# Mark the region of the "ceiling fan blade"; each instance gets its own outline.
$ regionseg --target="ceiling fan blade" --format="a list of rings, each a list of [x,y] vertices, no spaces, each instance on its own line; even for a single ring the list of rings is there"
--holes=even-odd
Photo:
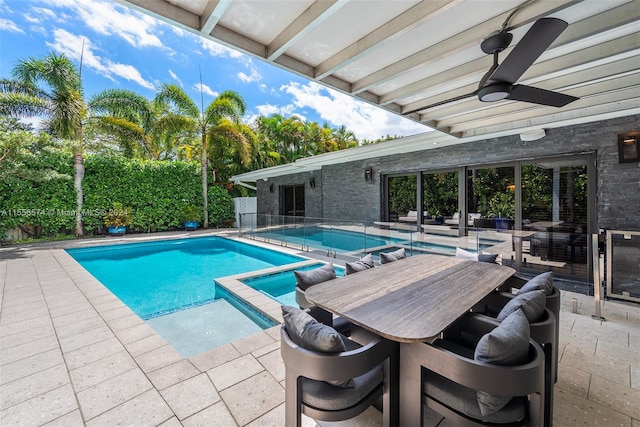
[[[561,93],[547,90],[524,85],[514,85],[511,89],[510,94],[507,99],[532,103],[549,106],[562,107],[580,98]]]
[[[515,83],[524,73],[564,30],[569,25],[565,21],[555,18],[542,18],[535,22],[525,35],[489,78],[490,81],[497,81]]]
[[[478,92],[476,89],[476,91],[466,94],[455,97],[428,105],[424,106],[401,113],[403,115],[408,115],[413,113],[442,105],[464,99],[476,96]]]

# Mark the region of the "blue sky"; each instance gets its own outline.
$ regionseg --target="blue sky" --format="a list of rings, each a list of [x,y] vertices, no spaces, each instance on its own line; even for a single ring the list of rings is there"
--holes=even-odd
[[[224,90],[233,90],[241,94],[247,103],[247,122],[260,115],[281,114],[286,117],[294,114],[306,120],[329,124],[334,127],[344,125],[355,133],[359,139],[374,139],[388,135],[406,136],[430,130],[416,123],[322,86],[279,68],[179,29],[108,0],[0,0],[0,78],[10,78],[12,69],[18,60],[32,56],[40,57],[52,51],[65,54],[78,64],[84,39],[84,50],[82,74],[85,96],[89,98],[102,90],[116,88],[132,90],[149,98],[154,96],[156,87],[163,83],[179,84],[196,101],[200,101],[200,88],[204,95],[205,106]]]

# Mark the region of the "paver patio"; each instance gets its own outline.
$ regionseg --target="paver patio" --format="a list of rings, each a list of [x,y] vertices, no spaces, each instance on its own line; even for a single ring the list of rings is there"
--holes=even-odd
[[[284,426],[284,368],[279,351],[279,331],[276,327],[188,359],[184,358],[62,249],[35,246],[0,249],[0,426],[106,426],[121,425],[150,426]],[[640,427],[640,306],[607,300],[603,306],[604,323],[593,319],[594,305],[592,297],[563,291],[560,324],[560,347],[559,380],[556,386],[554,419],[556,426],[596,425]],[[320,425],[369,426],[381,425],[381,415],[373,408],[361,416],[345,423],[324,423]],[[578,313],[572,313],[571,298],[579,300]],[[315,421],[305,418],[304,426],[315,426]],[[441,421],[433,416],[433,426]]]

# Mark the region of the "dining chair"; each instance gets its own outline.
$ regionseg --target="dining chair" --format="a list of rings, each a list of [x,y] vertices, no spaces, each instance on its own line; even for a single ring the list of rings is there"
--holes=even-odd
[[[413,359],[419,361],[421,368],[419,381],[424,415],[426,407],[439,414],[455,425],[472,426],[493,426],[500,425],[541,427],[544,423],[545,386],[544,381],[544,352],[536,342],[529,338],[529,325],[523,312],[519,309],[498,326],[479,317],[465,315],[444,331],[441,337],[430,343],[414,346]],[[409,420],[412,425],[422,425],[423,420]],[[404,399],[401,391],[401,413]]]
[[[551,310],[554,315],[556,320],[555,325],[556,330],[555,353],[554,359],[556,363],[554,378],[554,382],[557,383],[558,377],[558,368],[557,364],[558,360],[559,338],[560,309],[561,301],[561,294],[559,289],[553,285],[553,273],[550,271],[538,275],[530,279],[526,279],[517,275],[515,275],[508,279],[498,290],[510,294],[517,294],[535,289],[544,289],[546,296],[546,307]]]
[[[395,406],[392,402],[392,387],[390,373],[397,365],[397,343],[369,334],[355,334],[358,338],[367,337],[368,341],[359,343],[341,335],[346,351],[331,353],[308,349],[296,343],[290,336],[284,323],[281,330],[281,353],[285,368],[285,417],[286,427],[300,427],[302,414],[315,420],[326,421],[340,421],[350,419],[360,414],[373,405],[381,406],[384,426],[392,425],[392,419],[397,416],[391,408]],[[335,382],[350,382],[351,386],[337,386]]]
[[[547,308],[543,308],[541,314],[529,324],[531,339],[537,343],[543,350],[545,361],[545,371],[544,375],[545,389],[544,414],[544,425],[548,427],[552,425],[555,379],[557,375],[557,360],[558,354],[556,332],[556,319],[551,310]],[[500,322],[497,317],[500,309],[504,308],[509,302],[515,299],[513,295],[503,292],[495,292],[490,294],[478,304],[472,308],[472,312],[468,314],[468,316],[481,319],[485,322],[498,326]]]

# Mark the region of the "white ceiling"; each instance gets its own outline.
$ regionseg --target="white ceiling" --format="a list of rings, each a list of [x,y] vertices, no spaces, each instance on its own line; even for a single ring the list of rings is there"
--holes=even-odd
[[[640,113],[640,0],[540,0],[529,2],[510,19],[508,26],[514,37],[510,47],[499,55],[501,62],[538,18],[557,17],[569,22],[569,26],[516,82],[580,97],[577,101],[559,108],[514,101],[480,102],[475,95],[426,110],[422,107],[475,91],[481,78],[492,64],[492,57],[481,52],[480,44],[485,37],[501,28],[507,17],[523,0],[242,0],[115,0],[177,26],[291,71],[310,79],[419,122],[438,130],[432,137],[455,143],[521,132],[533,128],[548,128]]]

